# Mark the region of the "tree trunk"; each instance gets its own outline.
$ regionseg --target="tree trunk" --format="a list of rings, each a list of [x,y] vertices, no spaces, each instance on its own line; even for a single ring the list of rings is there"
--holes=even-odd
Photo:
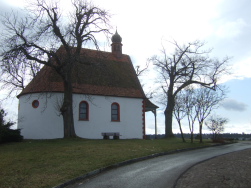
[[[165,137],[171,138],[169,137],[174,137],[172,130],[172,122],[174,107],[175,103],[174,102],[174,96],[170,94],[168,94],[168,102],[165,112]]]
[[[181,124],[180,119],[178,122],[181,134],[181,135],[183,142],[186,142],[184,138],[184,137]]]
[[[191,133],[191,143],[193,143],[193,138],[194,138],[193,134],[193,130]]]
[[[200,122],[199,125],[199,133],[200,143],[202,143],[202,128],[203,122]]]
[[[73,109],[73,101],[72,86],[71,79],[68,77],[67,81],[65,78],[64,83],[64,100],[63,104],[61,108],[61,112],[63,116],[64,132],[64,138],[72,138],[76,137],[75,129],[74,126]]]

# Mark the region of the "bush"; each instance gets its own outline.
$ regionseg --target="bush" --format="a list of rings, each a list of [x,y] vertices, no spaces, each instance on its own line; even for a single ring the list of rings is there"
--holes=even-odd
[[[13,142],[19,142],[23,140],[23,136],[21,136],[21,134],[20,129],[18,129],[14,130],[10,128],[11,126],[15,124],[14,122],[10,122],[10,121],[6,123],[4,119],[4,118],[6,115],[6,114],[3,109],[0,109],[0,143]]]
[[[208,121],[205,122],[207,123],[205,123],[207,127],[211,132],[212,130],[212,140],[215,142],[223,142],[220,140],[223,140],[220,134],[224,131],[224,127],[225,125],[228,121],[228,119],[218,116],[214,115],[216,116],[211,116]]]
[[[11,129],[1,129],[0,136],[0,143],[13,142],[19,142],[23,140],[23,136],[21,136],[20,131],[20,129],[13,130]]]
[[[225,140],[222,138],[214,138],[216,139],[212,139],[213,143],[225,143]]]

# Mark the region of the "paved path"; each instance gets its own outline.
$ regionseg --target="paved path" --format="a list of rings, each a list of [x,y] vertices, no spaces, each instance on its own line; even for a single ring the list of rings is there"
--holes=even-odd
[[[214,158],[196,165],[191,168],[180,177],[176,184],[175,188],[201,188],[199,187],[208,188],[214,188],[218,187],[223,188],[251,188],[251,149],[247,149],[240,151],[231,153]]]
[[[126,166],[121,167],[108,171],[88,180],[87,180],[68,187],[75,188],[137,188],[150,188],[154,187],[159,188],[170,188],[174,186],[177,180],[185,171],[201,161],[204,161],[217,156],[232,152],[246,149],[251,148],[251,142],[241,142],[241,143],[212,147],[184,152],[163,156],[148,160],[143,161]]]

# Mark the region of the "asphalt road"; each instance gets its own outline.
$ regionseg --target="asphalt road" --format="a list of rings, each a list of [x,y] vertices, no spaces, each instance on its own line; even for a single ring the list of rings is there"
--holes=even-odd
[[[177,153],[154,158],[118,168],[102,173],[95,177],[76,184],[68,187],[75,188],[140,188],[154,188],[152,187],[161,188],[171,188],[182,173],[186,171],[190,167],[198,163],[220,155],[232,152],[246,149],[251,148],[251,142],[242,142],[240,143],[226,145],[195,150]]]

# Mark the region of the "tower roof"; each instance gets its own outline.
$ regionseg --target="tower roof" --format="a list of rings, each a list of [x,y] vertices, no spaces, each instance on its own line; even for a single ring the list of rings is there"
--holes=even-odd
[[[117,29],[116,32],[112,37],[111,39],[113,43],[121,43],[122,41],[122,37],[117,33]]]

